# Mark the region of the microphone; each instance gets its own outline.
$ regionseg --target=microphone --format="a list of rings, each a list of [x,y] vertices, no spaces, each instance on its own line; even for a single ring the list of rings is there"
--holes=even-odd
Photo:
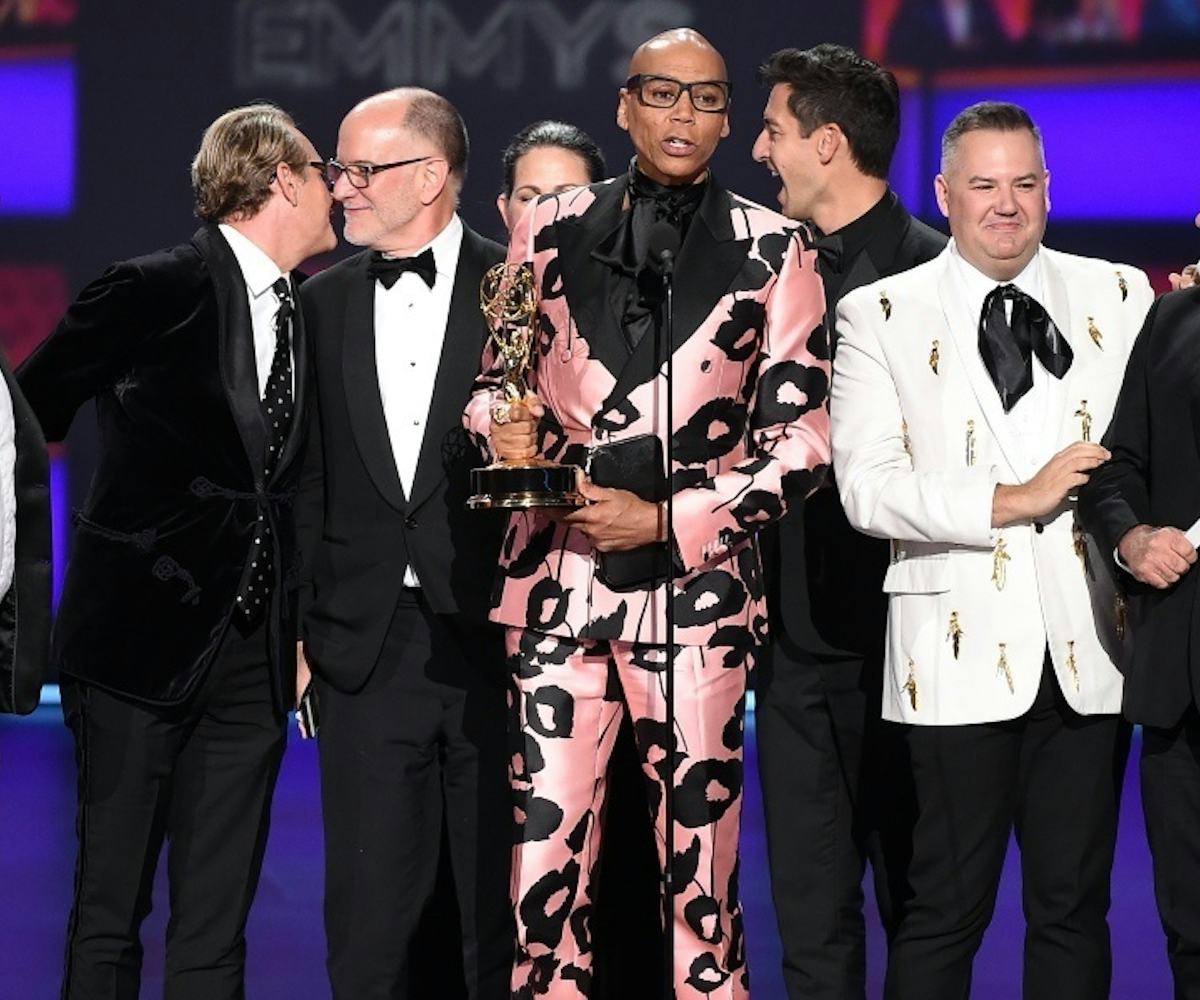
[[[665,277],[670,277],[673,273],[675,262],[680,246],[680,237],[678,231],[668,222],[661,220],[654,224],[647,235],[647,262],[655,272]]]

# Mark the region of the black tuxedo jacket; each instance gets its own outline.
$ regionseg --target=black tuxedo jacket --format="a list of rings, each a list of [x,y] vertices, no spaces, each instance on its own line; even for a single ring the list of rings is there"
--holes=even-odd
[[[311,385],[302,317],[296,316],[293,329],[295,403],[292,430],[270,481],[264,481],[267,436],[261,408],[246,287],[231,248],[215,226],[205,226],[186,244],[114,265],[81,293],[53,333],[20,368],[17,378],[49,441],[62,441],[79,406],[94,398],[100,433],[98,465],[84,508],[76,514],[76,532],[53,638],[52,657],[62,673],[143,701],[168,704],[185,701],[201,681],[228,626],[260,508],[273,525],[275,580],[268,617],[274,662],[282,679],[295,673],[294,535],[292,509]],[[277,684],[277,697],[291,685]]]
[[[802,651],[824,657],[859,658],[883,647],[887,602],[881,588],[889,557],[889,542],[858,533],[848,523],[830,475],[824,487],[812,494],[801,508],[787,513],[774,528],[767,528],[762,541],[767,569],[769,608],[773,633],[778,637],[781,632]],[[893,195],[891,207],[871,235],[865,249],[848,262],[838,294],[842,296],[880,278],[900,273],[937,256],[946,245],[947,237],[914,218]],[[837,302],[829,302],[826,310],[832,317]]]
[[[486,463],[462,427],[462,412],[470,393],[488,333],[479,305],[479,284],[488,267],[504,259],[504,248],[464,228],[442,352],[411,496],[405,495],[396,466],[385,420],[375,363],[374,282],[367,274],[370,254],[364,251],[315,276],[302,288],[302,301],[315,358],[319,404],[319,432],[313,431],[297,515],[310,552],[304,630],[307,653],[324,678],[340,690],[355,691],[366,681],[376,663],[409,565],[413,565],[432,610],[485,622],[498,559],[501,523],[492,513],[466,510],[470,469]]]
[[[1079,496],[1079,514],[1106,554],[1111,554],[1124,533],[1139,524],[1188,528],[1200,515],[1200,288],[1195,287],[1165,295],[1152,306],[1132,351],[1114,414],[1103,441],[1113,458],[1094,472]],[[1162,591],[1140,585],[1125,571],[1114,570],[1114,576],[1127,590],[1127,626],[1132,629],[1133,644],[1122,667],[1125,677],[1123,711],[1133,722],[1161,727],[1173,726],[1193,702],[1200,687],[1200,616],[1196,615],[1200,570],[1194,566],[1173,588]]]
[[[16,527],[14,575],[11,586],[0,602],[0,712],[27,714],[37,706],[49,655],[52,577],[49,466],[46,445],[42,431],[6,362],[0,357],[0,370],[11,394],[15,425],[15,472]]]

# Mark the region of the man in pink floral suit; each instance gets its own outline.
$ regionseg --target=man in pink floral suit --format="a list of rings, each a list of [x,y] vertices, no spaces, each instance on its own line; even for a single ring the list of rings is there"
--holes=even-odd
[[[518,935],[512,997],[587,998],[591,979],[591,873],[598,854],[606,765],[623,709],[630,711],[650,790],[661,860],[667,857],[662,803],[665,781],[673,782],[674,983],[677,997],[744,998],[749,994],[735,876],[742,781],[742,722],[747,674],[765,637],[766,615],[755,531],[812,492],[829,460],[827,398],[829,360],[822,285],[798,224],[725,191],[707,169],[716,146],[728,132],[729,85],[723,58],[696,32],[681,28],[655,37],[634,52],[616,120],[630,135],[637,154],[624,177],[544,198],[528,211],[513,235],[508,260],[531,265],[541,296],[532,396],[526,404],[505,404],[498,396],[499,366],[490,351],[466,416],[469,428],[501,458],[545,457],[589,467],[584,508],[562,517],[536,511],[512,515],[504,543],[495,620],[504,623],[515,682],[513,780],[518,822],[512,883]],[[667,410],[662,282],[650,265],[650,232],[665,221],[681,239],[674,282],[673,532],[668,546],[664,511]],[[673,657],[668,657],[666,621],[668,567],[676,626]],[[675,672],[675,713],[668,726],[665,699],[666,669]]]

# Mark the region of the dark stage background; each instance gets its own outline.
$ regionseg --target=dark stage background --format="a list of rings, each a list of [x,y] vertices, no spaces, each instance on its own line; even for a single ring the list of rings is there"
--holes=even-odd
[[[134,3],[69,0],[0,0],[0,346],[17,362],[51,329],[74,294],[110,261],[181,241],[194,230],[187,168],[204,127],[226,107],[271,98],[292,112],[323,155],[332,155],[340,116],[362,97],[393,85],[422,84],[450,96],[467,120],[472,142],[471,167],[460,210],[473,227],[498,238],[504,234],[493,204],[500,181],[499,154],[511,134],[532,120],[554,116],[582,125],[602,144],[614,172],[624,167],[629,145],[614,123],[616,93],[633,47],[660,29],[687,23],[702,30],[726,56],[734,86],[732,133],[718,152],[714,167],[728,186],[772,206],[778,185],[749,156],[767,92],[755,82],[756,65],[775,48],[838,40],[896,68],[904,90],[904,133],[892,180],[911,209],[944,229],[931,198],[941,129],[960,107],[988,96],[1018,100],[1042,123],[1053,182],[1049,245],[1145,266],[1161,291],[1167,274],[1200,254],[1192,218],[1200,207],[1200,141],[1193,123],[1200,100],[1200,0],[868,0],[844,3],[688,0],[252,0]],[[18,973],[0,978],[0,998],[52,997],[70,887],[71,842],[69,741],[48,707],[31,720],[3,720],[0,735],[0,967]],[[289,760],[256,928],[266,942],[251,997],[325,997],[320,979],[319,854],[312,747],[295,746]],[[1167,996],[1139,823],[1127,804],[1115,890],[1123,933],[1118,934],[1118,998]],[[756,799],[748,797],[746,894],[758,998],[780,997]],[[82,413],[55,462],[56,556],[59,571],[69,547],[69,510],[81,504],[91,472],[96,433],[89,414]],[[1010,910],[990,938],[993,971],[1019,963],[1019,907],[1008,881]],[[980,996],[1014,997],[1016,981],[997,972],[980,980]]]

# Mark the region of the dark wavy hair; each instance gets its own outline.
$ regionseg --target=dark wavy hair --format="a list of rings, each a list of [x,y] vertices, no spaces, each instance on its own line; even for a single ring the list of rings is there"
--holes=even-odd
[[[899,88],[894,75],[889,70],[840,45],[824,43],[805,50],[789,48],[775,52],[759,69],[760,80],[770,85],[786,84],[791,87],[788,105],[806,138],[822,125],[836,123],[846,136],[853,161],[863,174],[880,179],[887,178],[900,130]]]

